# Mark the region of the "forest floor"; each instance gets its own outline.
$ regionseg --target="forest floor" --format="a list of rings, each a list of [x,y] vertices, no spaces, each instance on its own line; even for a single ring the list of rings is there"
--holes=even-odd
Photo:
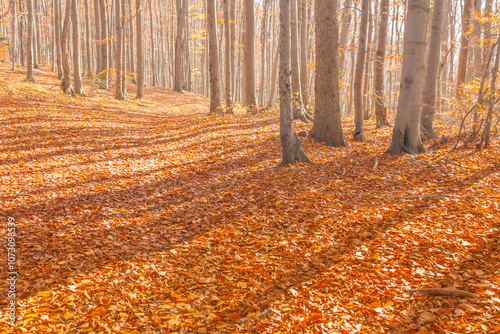
[[[111,92],[87,88],[88,97],[63,96],[54,75],[39,70],[35,71],[36,84],[26,83],[24,71],[13,72],[0,65],[0,207],[2,248],[7,245],[7,223],[10,216],[16,220],[16,326],[10,327],[7,316],[7,251],[2,251],[0,263],[1,312],[0,329],[1,333],[263,333],[500,333],[500,148],[498,136],[489,149],[452,149],[454,141],[428,149],[427,153],[394,157],[383,154],[390,142],[391,128],[376,130],[372,121],[366,124],[367,143],[351,141],[351,120],[343,124],[350,148],[330,148],[303,137],[303,149],[315,164],[280,168],[279,119],[274,111],[248,116],[241,108],[235,115],[207,116],[209,99],[190,93],[181,94],[160,88],[147,87],[145,100],[135,100],[131,88],[126,101],[115,101]],[[434,287],[459,289],[477,294],[479,298],[412,294],[408,290]],[[437,130],[450,138],[458,129],[438,124]],[[309,129],[311,124],[296,123],[297,132]]]

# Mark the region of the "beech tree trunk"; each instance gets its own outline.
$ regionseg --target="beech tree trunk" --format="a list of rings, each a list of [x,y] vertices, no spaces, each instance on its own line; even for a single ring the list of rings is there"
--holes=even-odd
[[[219,60],[217,44],[217,30],[216,9],[215,0],[207,0],[207,28],[209,43],[209,63],[210,89],[210,107],[209,114],[223,114],[223,110],[220,103],[220,95],[219,72]]]
[[[375,67],[374,71],[375,73],[374,83],[375,97],[375,104],[376,126],[378,128],[389,125],[387,118],[387,112],[385,104],[385,91],[384,86],[385,82],[384,73],[384,69],[386,52],[389,11],[389,0],[382,0],[380,4],[380,14],[378,38],[378,45],[376,54]]]
[[[81,74],[80,51],[80,38],[78,16],[77,8],[77,4],[76,0],[71,0],[72,21],[73,35],[72,33],[73,43],[73,67],[74,87],[75,93],[82,95],[86,95],[82,84]]]
[[[429,49],[427,57],[427,63],[425,71],[425,78],[422,95],[421,125],[424,131],[424,135],[429,138],[435,138],[436,134],[433,128],[433,123],[435,114],[436,104],[438,76],[440,63],[442,27],[445,0],[434,0],[434,6],[432,19],[430,40],[429,45]]]
[[[136,64],[137,72],[137,89],[136,98],[141,100],[144,96],[144,56],[143,33],[143,12],[141,6],[141,0],[135,0],[136,10],[136,27],[137,37],[136,41],[137,45],[137,66]]]
[[[357,57],[353,91],[354,95],[355,121],[355,128],[353,134],[354,141],[365,142],[364,125],[364,119],[363,100],[362,87],[366,53],[368,17],[370,2],[370,0],[362,0],[361,18],[360,25],[358,43],[358,52]]]
[[[301,143],[293,127],[292,108],[291,71],[291,38],[290,15],[290,2],[294,0],[280,0],[280,55],[279,78],[280,108],[280,138],[282,150],[282,160],[280,165],[284,166],[288,164],[307,163],[311,162],[302,149]]]
[[[244,41],[244,55],[245,77],[245,90],[246,102],[248,109],[251,109],[257,105],[255,82],[255,0],[245,0],[244,3],[245,34]]]
[[[462,18],[462,34],[461,39],[459,60],[457,76],[457,93],[459,94],[461,91],[461,86],[466,83],[467,68],[469,48],[469,38],[467,32],[469,28],[471,12],[471,0],[464,0],[464,5]]]
[[[304,107],[307,111],[308,103],[309,105],[307,68],[308,42],[307,44],[308,36],[307,16],[308,12],[307,10],[308,2],[305,0],[300,0],[300,7],[299,5],[301,21],[300,22],[300,69],[301,87],[302,99]],[[337,37],[338,35],[338,26],[337,28]],[[336,0],[331,1],[337,2]],[[338,36],[337,39],[338,42]]]
[[[12,70],[14,71],[16,67],[17,44],[17,18],[16,7],[17,7],[15,2],[14,0],[12,11],[12,55],[11,53],[12,61]]]
[[[293,109],[293,115],[294,119],[299,119],[307,122],[307,117],[305,117],[305,113],[303,101],[302,96],[299,57],[300,52],[299,48],[298,19],[298,0],[290,0],[291,30],[291,73],[292,87]]]
[[[62,58],[63,74],[61,88],[62,86],[62,91],[66,94],[73,94],[74,92],[71,83],[71,72],[69,54],[69,34],[71,19],[71,8],[72,0],[67,0],[66,5],[62,35],[62,41],[61,45],[62,51]]]
[[[106,4],[105,0],[99,0],[100,14],[100,21],[101,43],[101,71],[99,75],[99,86],[104,89],[109,90],[109,75],[108,70],[109,66],[108,51],[109,53],[108,40],[108,33],[106,8]]]
[[[184,11],[187,10],[186,6],[187,2],[183,0],[176,0],[177,16],[177,33],[175,41],[175,63],[174,86],[174,90],[178,92],[183,92],[183,70],[182,66],[183,62],[183,44],[185,24],[185,17]]]
[[[399,98],[395,123],[393,130],[391,145],[386,152],[394,155],[398,155],[404,150],[410,153],[419,153],[425,151],[420,136],[420,113],[422,101],[422,89],[425,73],[425,59],[427,30],[429,15],[429,0],[409,0],[404,35],[403,57]]]
[[[90,26],[89,9],[88,0],[84,0],[85,16],[85,40],[87,71],[87,78],[91,78],[92,76],[92,54],[90,45]]]
[[[233,113],[232,88],[232,81],[231,56],[231,25],[229,0],[223,0],[224,14],[224,22],[225,56],[225,94],[226,112]]]
[[[124,100],[122,75],[122,64],[123,40],[122,36],[123,32],[123,28],[121,24],[121,0],[115,0],[115,21],[116,37],[115,60],[116,77],[115,92],[115,99],[120,100]]]
[[[32,82],[36,82],[33,75],[34,63],[33,45],[34,41],[33,36],[33,5],[32,0],[27,0],[28,19],[28,23],[27,50],[27,75],[26,80]]]
[[[315,0],[316,12],[315,18],[316,20],[316,62],[315,85],[315,113],[314,124],[308,136],[319,142],[329,146],[347,146],[342,129],[340,105],[339,66],[339,40],[337,16],[337,0]]]

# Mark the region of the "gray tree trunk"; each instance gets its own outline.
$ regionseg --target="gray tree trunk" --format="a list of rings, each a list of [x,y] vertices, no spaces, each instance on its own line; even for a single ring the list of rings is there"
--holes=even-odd
[[[329,146],[347,146],[342,129],[340,105],[339,66],[339,37],[337,17],[337,0],[316,0],[315,4],[316,13],[315,17],[316,21],[315,27],[316,31],[316,62],[315,85],[315,113],[314,124],[308,135],[319,142]]]
[[[183,70],[182,66],[183,62],[183,46],[185,23],[185,17],[184,11],[187,10],[186,5],[188,3],[183,0],[176,0],[177,16],[177,35],[175,41],[175,63],[174,67],[175,71],[174,78],[174,90],[178,92],[183,92]]]
[[[384,69],[386,52],[389,11],[389,0],[382,0],[380,4],[380,14],[378,38],[378,45],[376,54],[375,67],[374,71],[375,73],[374,83],[375,97],[375,104],[376,126],[378,128],[389,125],[387,118],[387,113],[385,103],[385,93],[384,86],[385,82],[384,73]]]
[[[141,100],[144,96],[144,56],[143,33],[143,12],[141,6],[141,0],[135,0],[136,10],[137,15],[136,18],[137,45],[137,89],[136,98]]]
[[[231,26],[230,11],[229,0],[223,0],[224,18],[225,59],[225,95],[226,109],[228,113],[233,113],[232,88],[231,84],[232,82],[231,77],[232,79],[231,62],[230,60],[231,56]]]
[[[99,4],[99,0],[94,0],[94,18],[95,38],[96,42],[101,40],[100,25]],[[96,76],[97,74],[98,76],[101,71],[101,49],[100,44],[96,43],[96,48],[95,46],[96,52],[95,51],[96,56]]]
[[[245,94],[247,107],[251,109],[257,105],[255,82],[255,0],[245,0],[244,3],[245,32],[244,43],[244,55],[245,77]]]
[[[431,138],[435,138],[436,136],[433,126],[436,106],[437,86],[441,52],[441,44],[442,28],[445,0],[434,0],[434,6],[431,24],[431,32],[429,46],[429,51],[427,57],[427,63],[425,71],[425,78],[422,95],[421,125],[424,131],[424,136]]]
[[[27,0],[28,20],[28,25],[27,23],[28,28],[27,45],[27,75],[26,80],[31,82],[35,82],[33,74],[34,63],[33,54],[33,45],[34,41],[33,36],[33,20],[34,16],[33,11],[33,5],[32,0]]]
[[[108,53],[109,55],[108,38],[108,33],[106,8],[106,4],[105,0],[99,0],[100,14],[100,21],[101,43],[102,41],[101,48],[101,71],[99,77],[99,83],[100,87],[104,89],[109,90],[109,75],[108,71],[109,65]]]
[[[92,77],[92,56],[90,40],[90,26],[89,9],[88,0],[84,0],[85,18],[85,40],[87,73],[87,77],[90,78]]]
[[[62,65],[63,69],[62,84],[61,83],[62,91],[66,94],[73,94],[74,92],[71,83],[71,72],[69,54],[69,35],[71,19],[71,6],[72,0],[67,0],[65,12],[63,28],[62,33],[62,40],[61,44],[62,54]]]
[[[301,143],[293,127],[292,109],[291,72],[291,41],[290,10],[290,0],[280,0],[280,55],[279,78],[280,106],[280,138],[282,150],[282,157],[281,166],[285,166],[288,164],[307,163],[311,162],[302,149]]]
[[[403,58],[399,98],[395,123],[393,130],[391,145],[386,152],[394,155],[398,155],[404,150],[411,153],[419,153],[425,151],[420,138],[420,115],[422,96],[422,89],[425,73],[425,59],[427,30],[429,15],[429,0],[409,0],[404,35]]]
[[[115,21],[116,37],[115,60],[116,77],[115,92],[115,99],[120,100],[124,100],[122,76],[122,68],[123,36],[123,29],[121,19],[121,0],[115,0]]]
[[[461,93],[461,86],[466,83],[467,68],[469,48],[469,36],[466,34],[469,28],[471,12],[471,7],[472,3],[471,0],[464,0],[464,5],[462,18],[462,35],[461,39],[459,60],[457,76],[457,93]]]
[[[217,28],[216,11],[215,0],[207,0],[207,28],[209,43],[209,63],[210,89],[210,107],[209,114],[223,114],[223,110],[220,103],[220,95],[219,72],[219,60],[217,42]]]
[[[80,32],[78,20],[78,12],[77,4],[76,0],[71,0],[72,2],[71,6],[72,16],[72,27],[73,32],[72,36],[73,40],[73,64],[74,90],[77,94],[86,95],[82,84],[81,74],[80,51]]]
[[[16,67],[16,63],[17,45],[17,16],[16,9],[17,7],[15,2],[13,3],[12,14],[12,55],[11,53],[12,59],[12,70],[14,71]]]
[[[354,96],[355,120],[355,128],[353,134],[354,140],[362,142],[365,142],[364,125],[364,116],[362,86],[366,54],[368,17],[370,2],[370,0],[362,0],[361,18],[360,25],[358,43],[358,52],[357,56],[353,90]]]
[[[308,86],[307,65],[308,61],[307,57],[308,53],[308,42],[307,44],[308,36],[308,27],[307,16],[308,12],[307,10],[308,2],[305,0],[301,0],[299,8],[301,20],[300,21],[300,67],[301,89],[303,105],[307,109],[309,102],[308,90]],[[337,34],[337,41],[338,39],[338,33]]]

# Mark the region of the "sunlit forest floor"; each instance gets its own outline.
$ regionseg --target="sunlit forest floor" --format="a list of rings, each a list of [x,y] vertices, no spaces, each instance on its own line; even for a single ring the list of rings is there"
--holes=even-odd
[[[23,70],[14,72],[0,65],[0,146],[1,243],[6,248],[8,216],[16,219],[17,287],[17,318],[15,328],[7,324],[7,270],[0,270],[1,305],[0,332],[5,333],[307,333],[500,333],[500,169],[498,136],[489,149],[453,149],[457,127],[437,125],[437,132],[450,138],[447,144],[426,143],[427,153],[394,157],[383,154],[390,142],[391,128],[376,130],[373,121],[366,122],[367,143],[352,142],[352,120],[346,120],[344,126],[350,148],[330,148],[303,137],[303,149],[315,164],[278,168],[280,160],[279,121],[276,111],[247,116],[242,108],[234,115],[208,116],[208,99],[191,93],[179,94],[166,89],[146,87],[146,99],[137,101],[132,87],[125,102],[114,101],[112,93],[87,86],[88,97],[63,96],[54,75],[36,69],[37,84],[25,83]],[[468,298],[409,294],[407,290],[435,287],[457,289],[477,294],[482,298]],[[311,124],[296,123],[296,131],[307,131]],[[2,251],[0,263],[7,267],[7,252]]]

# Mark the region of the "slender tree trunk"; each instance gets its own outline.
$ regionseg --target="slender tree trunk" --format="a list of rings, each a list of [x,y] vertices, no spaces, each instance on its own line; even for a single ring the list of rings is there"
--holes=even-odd
[[[267,36],[267,17],[269,2],[269,0],[265,0],[264,5],[263,11],[264,11],[261,24],[261,77],[259,93],[259,103],[264,106],[265,86],[265,71],[266,59],[265,54],[266,56]],[[223,0],[226,1],[228,0]]]
[[[344,63],[345,55],[347,52],[347,47],[346,43],[348,35],[351,18],[351,14],[352,0],[345,0],[343,9],[341,13],[342,18],[341,25],[340,40],[340,44],[339,42],[341,52],[340,59],[340,66],[341,70],[344,69]]]
[[[101,48],[99,42],[101,40],[100,27],[99,3],[99,0],[94,0],[94,28],[95,33],[94,37],[96,42],[95,44],[95,48],[96,52],[95,51],[96,59],[96,75],[98,75],[101,71]]]
[[[236,15],[236,3],[235,5],[236,0],[227,0],[230,1],[229,7],[230,13],[230,21],[231,27],[230,31],[231,35],[231,55],[230,59],[231,65],[231,85],[233,101],[237,101],[236,96],[236,70],[235,66],[236,48],[236,25],[235,21]]]
[[[422,96],[422,89],[425,73],[425,64],[426,42],[429,11],[429,0],[409,0],[404,35],[403,60],[401,72],[401,78],[400,91],[395,124],[393,130],[391,145],[386,152],[395,155],[399,155],[403,150],[413,153],[419,153],[425,151],[420,138],[420,115]]]
[[[361,19],[360,24],[358,44],[358,52],[356,64],[356,69],[354,81],[354,97],[355,119],[355,128],[353,134],[354,140],[362,142],[365,142],[364,125],[364,121],[362,85],[365,64],[367,37],[368,16],[370,4],[370,0],[362,0]]]
[[[378,46],[376,54],[375,67],[374,89],[375,91],[375,104],[376,126],[378,128],[389,125],[387,118],[387,112],[385,104],[384,77],[384,69],[386,52],[389,11],[389,0],[382,0],[380,6],[380,15],[378,39]]]
[[[39,19],[38,0],[32,0],[33,2],[34,17],[33,26],[33,40],[34,38],[33,45],[33,65],[35,69],[40,69],[39,64],[38,62],[40,58],[41,53],[40,48],[41,50],[41,43],[40,24]]]
[[[141,0],[135,0],[136,10],[137,15],[136,18],[137,45],[137,89],[136,98],[141,100],[144,96],[144,56],[143,33],[143,12],[141,6]]]
[[[69,39],[71,19],[71,8],[72,0],[67,0],[66,5],[62,35],[62,46],[61,44],[62,52],[62,58],[63,74],[61,88],[62,86],[62,91],[66,94],[73,94],[74,92],[71,83],[71,74],[69,50]]]
[[[207,27],[209,42],[209,65],[210,87],[210,114],[223,114],[220,102],[219,66],[217,42],[217,28],[216,11],[215,0],[207,0]]]
[[[462,25],[462,33],[460,49],[459,62],[457,76],[457,93],[460,94],[462,85],[465,84],[467,72],[467,68],[469,48],[469,38],[467,32],[469,28],[471,12],[471,0],[464,0],[463,16]]]
[[[149,4],[150,30],[151,34],[150,43],[151,61],[152,79],[152,86],[158,86],[157,79],[157,71],[156,67],[155,58],[154,38],[155,32],[153,22],[152,8],[152,4],[151,0],[149,0]]]
[[[280,0],[280,55],[279,78],[280,106],[280,138],[282,150],[282,157],[281,166],[285,166],[288,164],[307,163],[311,162],[302,149],[301,142],[296,133],[293,127],[292,107],[291,74],[291,37],[290,2],[294,0]]]
[[[231,60],[230,62],[231,54],[231,34],[230,11],[229,0],[223,0],[224,18],[225,59],[225,95],[226,109],[228,113],[233,113],[232,89],[231,85],[232,81]]]
[[[364,120],[368,120],[370,116],[370,101],[369,97],[370,93],[368,89],[370,81],[370,62],[372,50],[371,48],[373,35],[373,18],[371,6],[371,2],[370,4],[368,29],[367,32],[367,45],[365,57],[364,73],[363,86],[363,116]]]
[[[26,80],[31,82],[35,82],[33,74],[34,63],[33,56],[33,41],[34,43],[33,34],[33,5],[32,0],[27,0],[28,20],[28,26],[27,49],[27,75]]]
[[[14,0],[12,11],[12,62],[12,70],[14,71],[16,67],[16,63],[17,45],[17,15],[16,10],[17,6]]]
[[[73,39],[73,64],[74,72],[73,70],[74,82],[74,90],[77,94],[86,95],[82,84],[81,74],[80,55],[81,54],[80,49],[80,41],[78,15],[77,9],[77,4],[76,0],[72,0],[71,8],[72,14],[72,20],[71,18],[72,23],[73,33],[72,35]]]
[[[120,100],[124,100],[123,90],[122,83],[123,85],[122,78],[122,64],[123,40],[122,36],[123,30],[121,19],[121,0],[115,0],[115,19],[116,39],[117,41],[115,51],[115,62],[116,74],[115,95],[115,99]]]
[[[85,40],[86,54],[87,72],[87,76],[88,78],[92,78],[92,54],[90,45],[90,26],[89,9],[88,0],[84,0],[85,16]]]
[[[480,24],[482,1],[480,0],[473,0],[474,11],[474,15],[472,39],[474,43],[474,47],[473,51],[474,57],[473,56],[474,62],[474,78],[478,81],[480,81],[482,77],[482,68],[483,64],[481,44],[482,34],[482,25]]]
[[[300,10],[301,14],[300,31],[300,71],[301,85],[301,89],[303,104],[307,111],[309,102],[308,89],[307,62],[308,47],[307,43],[308,31],[307,10],[308,2],[305,0],[300,0]],[[338,39],[338,32],[337,34],[337,41]]]
[[[183,0],[176,0],[177,10],[177,35],[175,41],[175,69],[174,86],[174,90],[178,92],[183,92],[183,72],[182,68],[183,58],[182,60],[183,52],[183,41],[185,25],[185,18],[184,11],[187,10],[186,6],[186,2]]]
[[[421,125],[424,131],[424,136],[431,138],[435,138],[436,136],[433,126],[435,112],[437,85],[437,79],[439,70],[441,50],[442,25],[445,0],[434,0],[434,5],[431,28],[431,32],[429,46],[429,50],[427,58],[427,65],[425,71],[425,78],[422,95]]]
[[[107,25],[108,25],[107,19],[106,8],[106,4],[105,0],[99,0],[100,14],[100,18],[101,46],[101,71],[99,77],[99,81],[100,87],[104,89],[109,90],[109,75],[108,71],[109,61],[108,56],[109,52],[108,41],[108,29]]]
[[[246,103],[248,108],[251,109],[257,105],[255,86],[255,0],[244,0],[245,20],[245,27],[244,50],[245,81],[245,89]]]
[[[339,37],[337,17],[337,0],[316,0],[316,23],[315,27],[316,31],[316,64],[315,87],[315,113],[314,124],[309,134],[309,136],[319,142],[329,146],[347,146],[342,129],[340,105],[339,66],[339,45],[338,43]]]
[[[290,0],[291,30],[291,73],[292,87],[293,109],[293,115],[294,119],[299,119],[307,121],[307,117],[305,117],[305,113],[301,89],[302,88],[301,83],[300,71],[299,56],[300,52],[299,48],[298,19],[298,0]]]

